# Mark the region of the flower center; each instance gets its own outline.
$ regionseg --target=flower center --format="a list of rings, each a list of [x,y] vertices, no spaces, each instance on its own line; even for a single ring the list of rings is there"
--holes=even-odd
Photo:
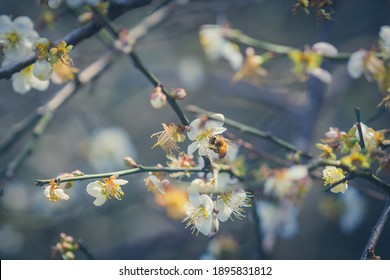
[[[10,47],[14,47],[18,44],[20,40],[20,35],[13,31],[9,33],[8,33],[6,37],[6,38],[10,44]]]

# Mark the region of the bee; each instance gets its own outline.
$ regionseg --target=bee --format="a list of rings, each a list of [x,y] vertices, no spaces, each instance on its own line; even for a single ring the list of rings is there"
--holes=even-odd
[[[221,136],[211,136],[209,140],[210,147],[209,145],[210,150],[211,150],[217,153],[220,159],[224,158],[226,155],[228,151],[229,147],[229,140],[228,140]]]

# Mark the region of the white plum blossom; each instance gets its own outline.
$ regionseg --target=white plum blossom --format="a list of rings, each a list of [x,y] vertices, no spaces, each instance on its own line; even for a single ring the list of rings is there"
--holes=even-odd
[[[368,52],[365,50],[358,50],[351,55],[348,61],[347,68],[349,74],[352,78],[356,79],[360,77],[364,72],[364,60],[367,55]]]
[[[332,76],[330,72],[322,68],[314,68],[314,69],[307,70],[309,74],[315,77],[321,81],[326,84],[330,84],[332,81]]]
[[[43,91],[47,89],[49,85],[49,81],[43,81],[37,78],[33,75],[33,69],[34,65],[30,65],[23,69],[19,72],[12,75],[12,85],[14,90],[18,93],[23,94],[27,92],[32,88],[36,89],[40,91]]]
[[[245,192],[242,188],[238,188],[218,195],[216,203],[217,217],[221,222],[227,221],[232,214],[239,219],[245,218],[244,211],[244,207],[250,207],[250,199],[247,192]]]
[[[221,134],[227,130],[223,126],[225,120],[223,114],[213,114],[209,119],[205,121],[200,118],[196,119],[189,124],[190,130],[187,134],[189,139],[194,142],[188,146],[187,155],[192,155],[197,149],[200,156],[215,157],[216,153],[209,148],[210,144],[210,140],[213,136]]]
[[[162,179],[152,173],[148,176],[148,177],[144,179],[145,185],[147,186],[148,190],[154,193],[166,194],[165,193],[165,188],[168,184],[169,186],[169,181],[166,179]]]
[[[45,187],[44,191],[44,195],[48,198],[49,201],[55,202],[59,200],[68,200],[69,198],[69,197],[64,191],[61,187],[61,186],[55,183],[54,179],[52,179],[49,184],[49,185]]]
[[[50,78],[53,71],[52,68],[51,64],[47,61],[41,60],[37,60],[39,61],[36,61],[33,67],[33,75],[37,78],[42,81],[48,81]]]
[[[382,45],[381,45],[383,49],[387,54],[389,57],[390,55],[390,26],[382,26],[380,30],[380,31],[379,35],[382,42]]]
[[[217,60],[222,57],[228,61],[234,70],[239,70],[243,63],[243,57],[237,45],[225,39],[223,35],[225,27],[218,25],[207,24],[209,25],[202,25],[199,34],[200,38],[200,42],[205,52],[209,59],[213,60]]]
[[[93,183],[88,184],[86,190],[89,195],[95,197],[95,201],[93,202],[95,206],[100,206],[104,204],[106,200],[112,198],[110,197],[114,197],[120,201],[124,194],[121,188],[121,185],[125,185],[129,182],[127,180],[119,179],[115,176],[111,176],[109,179],[107,178],[104,179],[104,183],[99,181],[91,182]]]
[[[184,205],[187,216],[182,222],[186,222],[186,228],[191,226],[192,233],[196,231],[201,233],[207,236],[214,233],[218,230],[219,224],[218,220],[214,216],[213,212],[214,204],[209,195],[203,194],[200,195],[198,191],[194,189],[189,188],[188,192],[189,202]]]
[[[38,37],[38,33],[34,30],[34,26],[32,21],[28,17],[24,16],[18,17],[12,21],[9,16],[3,15],[0,18],[0,45],[4,45],[4,52],[5,56],[18,56],[18,52],[22,52],[28,51],[32,54],[33,43],[35,38]]]

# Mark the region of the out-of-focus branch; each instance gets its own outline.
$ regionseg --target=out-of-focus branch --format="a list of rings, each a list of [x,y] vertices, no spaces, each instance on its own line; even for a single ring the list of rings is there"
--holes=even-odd
[[[291,50],[295,49],[294,47],[276,44],[268,42],[253,38],[244,34],[238,30],[232,30],[225,32],[224,36],[228,39],[241,44],[249,46],[266,51],[269,51],[275,53],[284,55],[288,54]],[[329,56],[323,55],[323,57],[334,60],[348,60],[351,54],[352,53],[340,53],[334,56]]]
[[[360,259],[362,260],[375,259],[375,249],[378,242],[382,234],[384,227],[386,223],[390,217],[390,198],[389,198],[377,222],[373,228],[370,236],[364,250]]]
[[[2,192],[3,188],[7,181],[13,177],[16,171],[30,154],[38,142],[40,138],[44,133],[46,129],[57,109],[64,105],[78,90],[91,81],[99,77],[110,64],[113,58],[113,52],[112,50],[81,72],[78,76],[76,82],[70,82],[66,85],[45,105],[37,110],[39,116],[40,116],[35,126],[31,137],[19,153],[6,167],[0,175],[0,195]]]
[[[76,45],[83,40],[88,38],[98,32],[102,27],[101,22],[94,20],[82,27],[74,29],[74,30],[56,42],[65,41],[69,45]],[[135,0],[131,1],[128,1],[128,4],[116,5],[112,5],[109,15],[108,15],[110,19],[114,19],[118,17],[128,11],[137,8],[150,4],[152,0]],[[30,56],[25,59],[14,64],[0,69],[0,79],[5,78],[10,79],[13,74],[34,63],[35,61],[35,55]]]
[[[236,121],[225,117],[225,124],[232,127],[236,128],[241,131],[267,140],[276,144],[290,151],[297,153],[302,156],[311,160],[312,156],[298,149],[293,145],[275,136],[270,132],[266,132],[252,127]],[[206,115],[210,118],[215,113],[205,110],[193,105],[186,107],[186,109],[190,112],[198,114],[202,114]]]

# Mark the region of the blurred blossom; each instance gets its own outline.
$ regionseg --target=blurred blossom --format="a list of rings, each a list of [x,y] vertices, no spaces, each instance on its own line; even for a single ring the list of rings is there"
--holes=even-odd
[[[91,166],[98,172],[110,171],[110,170],[123,168],[123,157],[126,155],[132,155],[135,159],[137,153],[134,145],[129,138],[125,130],[119,127],[109,127],[107,128],[100,128],[95,130],[92,134],[89,150],[88,157],[88,161]]]
[[[0,229],[0,240],[2,240],[2,242],[0,242],[0,252],[1,252],[6,255],[18,255],[23,247],[24,243],[24,239],[23,235],[19,232],[9,227],[4,227]]]
[[[339,221],[340,228],[344,234],[350,234],[354,232],[361,224],[365,215],[366,207],[364,199],[360,192],[353,188],[351,188],[345,195],[340,198],[343,205],[343,211]]]
[[[226,59],[230,64],[233,70],[239,70],[243,63],[243,57],[237,44],[231,42],[224,38],[224,32],[229,29],[225,27],[218,25],[206,24],[208,25],[202,25],[199,32],[200,42],[206,54],[210,60],[217,60],[221,58]]]
[[[202,88],[205,82],[205,78],[204,69],[202,65],[199,60],[194,57],[189,56],[182,59],[180,61],[177,68],[180,84],[185,88],[191,91],[196,91]]]
[[[256,210],[260,218],[260,229],[263,235],[263,240],[262,244],[263,248],[266,252],[271,252],[276,241],[277,237],[287,238],[291,238],[297,233],[299,225],[297,220],[299,215],[300,209],[292,203],[288,201],[282,201],[280,205],[275,204],[271,202],[265,200],[261,200],[256,203]]]
[[[209,241],[208,245],[207,250],[203,255],[201,255],[200,259],[206,260],[221,259],[233,259],[238,250],[239,246],[239,245],[232,235],[219,235]]]
[[[14,211],[21,211],[26,210],[29,206],[29,204],[30,200],[29,195],[26,189],[28,186],[24,184],[19,181],[11,181],[7,187],[5,188],[4,193],[2,199],[2,204],[7,210]]]
[[[172,185],[165,186],[165,194],[157,193],[155,199],[155,203],[161,207],[165,208],[167,216],[174,219],[183,219],[187,216],[184,209],[184,205],[188,202],[188,198],[187,191],[183,188],[176,187]]]
[[[380,31],[379,35],[382,42],[382,45],[381,45],[383,49],[387,54],[389,57],[390,55],[390,26],[382,26],[380,30]]]

